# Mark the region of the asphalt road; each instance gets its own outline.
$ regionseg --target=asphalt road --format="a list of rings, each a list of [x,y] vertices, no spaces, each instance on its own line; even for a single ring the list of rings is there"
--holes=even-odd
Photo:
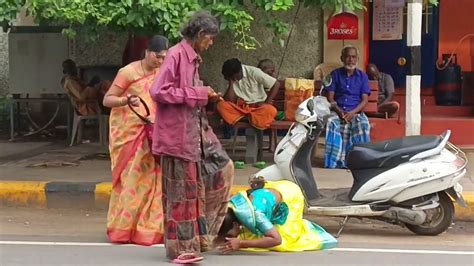
[[[129,245],[112,245],[108,243],[105,234],[105,212],[97,211],[57,209],[46,210],[0,207],[0,266],[17,265],[170,265],[165,259],[163,246],[144,247]],[[340,243],[337,248],[325,251],[294,253],[260,252],[237,252],[231,255],[221,255],[216,252],[205,254],[205,260],[199,265],[400,265],[474,265],[474,224],[459,222],[453,225],[449,231],[436,237],[426,237],[416,236],[404,228],[378,222],[351,220],[339,239]],[[338,219],[313,219],[332,233],[337,232]]]

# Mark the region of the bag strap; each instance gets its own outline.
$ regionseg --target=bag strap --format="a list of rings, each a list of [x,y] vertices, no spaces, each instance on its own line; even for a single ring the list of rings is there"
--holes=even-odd
[[[127,104],[132,111],[146,124],[150,124],[152,123],[148,118],[149,114],[150,116],[150,112],[149,108],[146,103],[142,98],[138,96],[133,95],[127,97]],[[141,103],[144,107],[146,112],[146,116],[143,116],[137,112],[133,106],[132,106],[130,101],[131,97],[138,97]]]

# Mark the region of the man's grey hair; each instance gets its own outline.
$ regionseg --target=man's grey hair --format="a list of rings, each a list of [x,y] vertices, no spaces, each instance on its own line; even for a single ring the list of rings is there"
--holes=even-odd
[[[348,52],[348,51],[352,49],[356,51],[357,56],[359,55],[359,51],[358,50],[355,46],[351,45],[348,45],[344,47],[341,51],[341,56],[344,57]]]
[[[219,24],[217,19],[207,11],[196,11],[192,16],[187,23],[184,24],[181,30],[181,34],[184,38],[188,39],[193,40],[197,39],[199,32],[204,32],[205,34],[216,35],[219,33]]]

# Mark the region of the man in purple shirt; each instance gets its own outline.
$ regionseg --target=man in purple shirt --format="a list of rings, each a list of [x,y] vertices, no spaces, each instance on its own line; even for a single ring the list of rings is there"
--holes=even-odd
[[[199,67],[202,60],[200,55],[210,47],[219,31],[219,24],[216,18],[206,11],[201,11],[194,14],[181,30],[183,40],[170,49],[150,90],[151,98],[157,102],[156,119],[154,126],[152,152],[161,158],[163,190],[164,224],[164,240],[166,255],[171,262],[185,264],[202,260],[200,254],[213,248],[213,241],[217,234],[226,214],[234,172],[232,160],[228,156],[209,124],[204,107],[210,102],[219,100],[221,97],[210,87],[204,86],[199,76]]]
[[[331,72],[332,81],[331,85],[325,88],[328,100],[333,105],[333,111],[338,115],[328,119],[326,134],[326,144],[325,167],[330,168],[346,168],[345,159],[347,152],[352,148],[353,144],[366,142],[370,141],[370,125],[367,116],[362,112],[368,101],[370,90],[368,83],[368,76],[356,67],[358,62],[358,50],[352,46],[348,46],[342,49],[341,56],[341,60],[344,66]]]

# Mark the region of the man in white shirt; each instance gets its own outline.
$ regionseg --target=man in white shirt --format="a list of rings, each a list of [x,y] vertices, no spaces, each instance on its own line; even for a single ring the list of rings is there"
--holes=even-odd
[[[252,126],[260,130],[269,128],[277,112],[276,108],[272,104],[274,98],[278,92],[280,84],[276,79],[265,73],[260,69],[256,67],[246,65],[242,65],[238,59],[233,58],[224,62],[222,69],[222,73],[224,77],[228,82],[228,87],[224,97],[225,101],[220,101],[217,105],[217,109],[225,121],[230,125],[234,125],[243,118],[247,117]],[[270,89],[267,97],[266,89]]]

